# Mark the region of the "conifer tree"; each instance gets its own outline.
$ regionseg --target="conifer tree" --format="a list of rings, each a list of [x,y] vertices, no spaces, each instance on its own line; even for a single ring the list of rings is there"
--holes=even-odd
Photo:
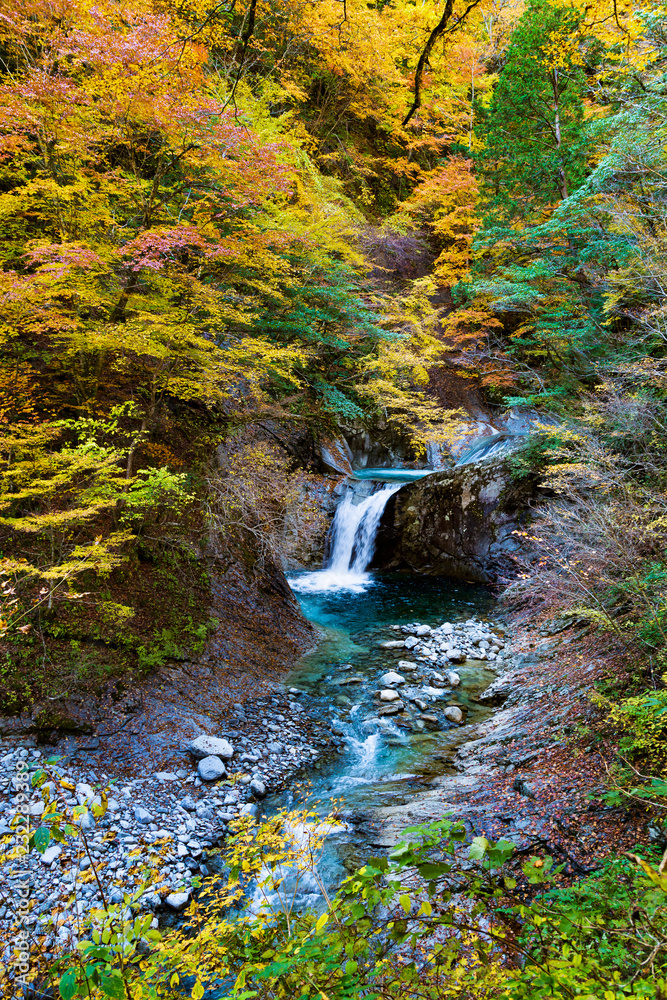
[[[500,224],[522,219],[534,219],[541,209],[567,197],[585,178],[586,156],[582,141],[585,82],[579,49],[571,44],[581,16],[573,7],[542,0],[530,0],[513,34],[506,61],[488,107],[480,110],[481,126],[478,132],[485,145],[479,158],[488,220]]]

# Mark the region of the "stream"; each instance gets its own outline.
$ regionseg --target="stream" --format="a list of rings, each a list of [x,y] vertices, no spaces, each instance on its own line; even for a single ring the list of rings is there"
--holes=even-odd
[[[338,738],[338,753],[316,769],[307,789],[297,789],[266,803],[270,810],[306,804],[324,817],[334,810],[344,823],[327,839],[320,873],[330,886],[386,844],[374,834],[373,814],[385,805],[403,805],[408,827],[411,803],[436,779],[454,772],[453,759],[459,746],[469,738],[470,725],[487,718],[493,709],[476,704],[475,696],[492,682],[498,674],[483,661],[470,659],[456,668],[462,684],[431,696],[426,715],[406,699],[405,710],[393,716],[378,717],[380,678],[389,670],[402,671],[401,663],[414,658],[406,649],[386,648],[381,643],[406,638],[399,628],[416,623],[435,627],[447,622],[488,622],[497,604],[487,588],[442,578],[367,571],[380,518],[390,496],[415,474],[401,476],[402,470],[363,470],[358,479],[377,479],[369,495],[359,497],[351,486],[339,503],[330,533],[328,563],[321,571],[296,573],[289,581],[306,616],[325,633],[317,648],[300,659],[285,685],[309,695],[330,721],[332,730]],[[441,714],[450,703],[461,707],[465,714],[465,726],[452,725]],[[421,660],[420,677],[434,665]]]

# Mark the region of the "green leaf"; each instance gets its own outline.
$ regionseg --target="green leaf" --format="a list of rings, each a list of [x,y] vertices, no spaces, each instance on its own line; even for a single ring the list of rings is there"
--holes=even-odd
[[[101,976],[99,986],[103,993],[114,1000],[124,1000],[125,995],[125,991],[123,979],[120,974],[113,974],[110,976]]]
[[[34,833],[34,848],[42,855],[48,846],[50,839],[50,832],[48,828],[44,826],[40,826]]]
[[[471,860],[481,860],[486,854],[490,846],[490,843],[486,837],[475,837],[472,842],[469,849],[469,856]]]
[[[406,914],[410,914],[412,903],[410,896],[406,894],[404,894],[399,897],[399,902]]]
[[[76,969],[69,969],[61,978],[59,982],[59,990],[62,1000],[69,1000],[81,994],[77,985]]]
[[[33,773],[31,777],[31,783],[33,787],[41,787],[46,781],[48,777],[47,773],[41,769]]]
[[[444,863],[437,864],[429,862],[425,862],[416,866],[419,873],[423,878],[429,880],[438,878],[450,872],[452,867],[450,864]]]
[[[358,967],[358,963],[353,960],[348,960],[345,965],[345,975],[351,975],[357,972]]]

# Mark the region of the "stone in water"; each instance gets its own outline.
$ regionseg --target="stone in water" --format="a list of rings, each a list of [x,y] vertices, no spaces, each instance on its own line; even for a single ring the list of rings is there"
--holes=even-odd
[[[394,671],[389,671],[382,676],[381,683],[386,687],[398,686],[405,683],[405,678],[396,672]]]
[[[392,689],[385,689],[380,692],[380,700],[384,702],[392,702],[398,700],[400,696],[399,696],[398,692]]]

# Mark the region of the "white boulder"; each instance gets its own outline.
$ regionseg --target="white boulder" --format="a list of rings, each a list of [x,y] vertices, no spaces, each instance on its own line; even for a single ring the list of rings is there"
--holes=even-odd
[[[165,901],[167,906],[173,910],[178,911],[182,911],[188,904],[190,897],[190,891],[186,892],[174,892],[167,895]]]
[[[384,702],[392,702],[398,700],[400,696],[396,690],[390,689],[385,689],[380,692],[380,700]]]
[[[226,768],[218,756],[210,755],[199,761],[197,770],[200,778],[204,781],[213,781],[226,776]]]
[[[188,749],[195,759],[200,760],[209,756],[216,756],[223,760],[231,759],[234,753],[234,749],[231,743],[226,739],[206,735],[202,735],[191,741]]]
[[[405,678],[401,675],[394,671],[390,671],[381,676],[381,682],[384,687],[393,687],[405,684]]]
[[[467,658],[466,653],[455,647],[455,649],[447,650],[446,654],[447,658],[452,662],[457,663],[464,663]]]

